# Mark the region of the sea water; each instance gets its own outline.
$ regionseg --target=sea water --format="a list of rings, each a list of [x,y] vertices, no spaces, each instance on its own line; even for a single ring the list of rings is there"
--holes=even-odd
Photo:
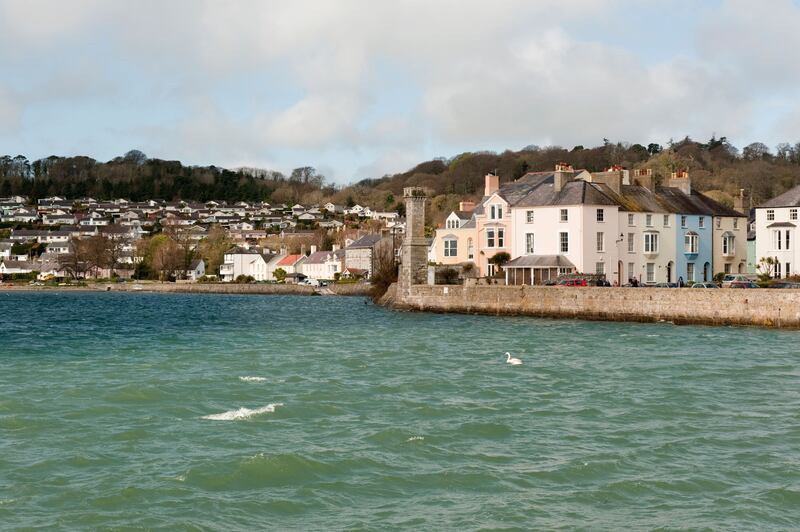
[[[786,331],[391,312],[358,298],[328,297],[121,294],[113,293],[1,293],[4,319],[0,328],[0,528],[109,528],[250,530],[255,529],[650,529],[654,528],[791,529],[800,523],[800,333]],[[505,364],[505,351],[524,361],[519,367]]]

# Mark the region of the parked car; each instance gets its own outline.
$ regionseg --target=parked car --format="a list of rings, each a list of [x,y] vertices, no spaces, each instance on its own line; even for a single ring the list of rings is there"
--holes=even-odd
[[[671,283],[662,282],[652,285],[646,285],[651,287],[660,288],[676,288],[678,287],[677,283]]]
[[[768,288],[787,289],[796,289],[800,288],[800,283],[794,282],[779,282],[768,285]]]
[[[587,279],[568,279],[559,282],[558,285],[561,286],[573,286],[584,287],[588,286]]]
[[[712,282],[699,282],[692,285],[692,288],[709,288],[716,289],[720,288],[718,285]]]
[[[732,281],[729,286],[731,288],[759,288],[759,285],[753,282],[748,280],[744,281],[740,281]]]
[[[736,282],[753,282],[747,275],[741,274],[726,274],[723,278],[721,285],[722,288],[727,288],[731,287],[731,283]]]

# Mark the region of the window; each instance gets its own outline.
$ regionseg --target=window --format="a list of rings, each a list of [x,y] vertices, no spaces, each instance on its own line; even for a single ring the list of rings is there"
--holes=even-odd
[[[695,267],[694,269],[695,264],[693,262],[689,262],[688,264],[687,262],[687,282],[690,281],[694,281],[694,275]]]
[[[501,205],[491,205],[490,208],[490,219],[496,220],[497,219],[502,219],[503,215],[503,206]]]
[[[733,228],[734,230],[738,229],[738,218],[734,218],[733,221]]]
[[[785,276],[788,277],[791,275],[790,265],[791,264],[787,262],[785,265]]]
[[[791,231],[787,230],[785,232],[785,250],[789,250],[790,248],[790,232]]]
[[[663,218],[663,226],[665,227],[669,227],[670,225],[670,216],[668,215],[664,215]]]
[[[566,232],[560,232],[560,252],[563,253],[568,253],[569,251],[569,240],[568,233]]]
[[[487,243],[487,247],[490,248],[494,248],[495,246],[495,232],[494,228],[487,228],[486,231]]]
[[[731,272],[731,265],[730,263],[726,263],[724,266],[724,273],[726,274],[730,274]]]
[[[705,227],[705,219],[702,215],[698,220],[698,227],[702,229],[703,228]]]
[[[560,209],[560,221],[563,222],[567,222],[568,220],[568,210],[566,209]]]
[[[474,260],[474,246],[473,241],[470,237],[467,242],[468,250],[468,259],[472,260],[473,258]]]
[[[781,273],[781,264],[780,262],[776,262],[775,265],[775,276],[776,278],[780,278],[782,276]]]
[[[781,230],[773,230],[773,249],[777,250],[781,250],[782,248]]]
[[[459,226],[458,220],[448,219],[446,225],[447,229],[457,229]]]
[[[532,233],[527,233],[526,236],[526,253],[529,254],[533,254],[534,252],[534,234]]]
[[[685,253],[694,254],[698,253],[698,234],[690,232],[685,234]]]
[[[649,254],[653,254],[658,253],[658,234],[653,232],[644,234],[644,252]]]
[[[444,257],[457,257],[457,239],[444,239]]]
[[[769,208],[766,212],[766,216],[768,221],[773,221],[774,219],[774,210],[770,209]]]
[[[794,220],[793,221],[798,219],[798,209],[794,208],[796,209],[790,209],[790,220]]]
[[[596,214],[596,221],[599,222],[604,222],[604,209],[597,209]]]
[[[596,248],[598,252],[604,252],[604,233],[602,232],[597,232],[596,237]]]
[[[491,263],[487,264],[487,275],[488,277],[492,277],[496,274],[496,269],[495,264]]]
[[[716,220],[716,228],[719,229],[721,228],[721,218],[718,217],[714,220]]]
[[[651,283],[655,282],[655,263],[646,263],[646,282]]]
[[[526,222],[529,223],[533,223],[534,221],[534,211],[532,210],[528,210],[526,213]]]
[[[735,247],[735,243],[734,238],[736,237],[730,236],[723,236],[723,255],[729,256],[734,254]]]
[[[687,226],[687,216],[683,215],[681,217],[681,226],[682,228],[686,228]]]
[[[570,269],[565,267],[559,267],[558,272],[559,275],[565,275],[571,273]]]
[[[497,244],[500,248],[504,247],[504,229],[502,228],[498,228],[497,231]]]
[[[635,264],[633,262],[629,262],[628,265],[628,278],[631,279],[635,276],[635,271],[634,273],[635,268]]]
[[[634,222],[634,214],[628,214],[628,225],[631,226],[635,225]]]
[[[628,252],[630,253],[634,253],[635,251],[634,233],[628,233],[627,236],[627,240]]]
[[[602,262],[597,262],[596,264],[596,268],[595,273],[598,275],[603,275],[605,274],[605,270],[604,263]]]
[[[648,227],[652,227],[653,225],[653,219],[652,214],[647,214],[646,217],[646,226]]]

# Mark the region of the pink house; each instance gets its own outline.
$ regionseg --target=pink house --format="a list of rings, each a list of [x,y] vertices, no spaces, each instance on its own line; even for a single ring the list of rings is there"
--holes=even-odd
[[[475,210],[477,240],[475,260],[481,276],[492,276],[495,272],[495,266],[488,261],[499,252],[511,253],[511,247],[513,239],[510,206],[508,201],[499,192],[499,177],[493,174],[486,174],[485,179],[485,190],[483,200]]]

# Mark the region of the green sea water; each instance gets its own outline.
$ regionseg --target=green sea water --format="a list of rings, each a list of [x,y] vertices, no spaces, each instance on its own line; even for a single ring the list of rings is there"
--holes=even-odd
[[[391,312],[356,298],[331,297],[38,293],[2,293],[4,318],[0,332],[0,529],[329,530],[441,530],[798,529],[800,513],[800,333],[746,328],[679,327],[669,324],[630,324]],[[505,364],[505,350],[524,360],[520,367]]]

